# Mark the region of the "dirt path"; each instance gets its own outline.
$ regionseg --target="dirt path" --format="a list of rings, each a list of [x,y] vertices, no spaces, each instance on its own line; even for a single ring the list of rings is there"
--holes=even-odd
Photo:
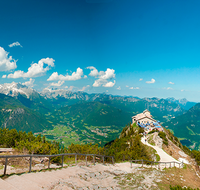
[[[147,140],[145,143],[145,137],[142,137],[141,140],[142,143],[153,148],[157,151],[157,153],[160,157],[160,162],[175,162],[182,163],[178,161],[168,154],[162,149],[157,146],[154,146],[148,143]]]

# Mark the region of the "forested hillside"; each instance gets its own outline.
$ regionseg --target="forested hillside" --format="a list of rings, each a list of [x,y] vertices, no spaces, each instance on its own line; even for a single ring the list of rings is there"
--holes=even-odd
[[[164,124],[170,129],[174,132],[174,135],[180,138],[182,143],[185,145],[194,149],[199,149],[200,145],[200,103],[198,103],[185,113],[185,114],[179,116]]]

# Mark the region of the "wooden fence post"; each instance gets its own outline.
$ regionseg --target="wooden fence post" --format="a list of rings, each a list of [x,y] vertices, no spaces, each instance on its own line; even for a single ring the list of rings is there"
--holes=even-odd
[[[85,156],[86,160],[86,167],[87,165],[87,155]]]
[[[93,163],[95,166],[95,156],[93,154]]]
[[[132,160],[130,160],[131,166],[132,169]]]
[[[51,157],[49,157],[48,168],[49,170],[50,166],[50,161]]]
[[[75,165],[77,165],[77,154],[75,154]]]
[[[114,166],[114,157],[112,155],[112,163]]]
[[[143,166],[143,159],[142,161],[142,168]]]
[[[103,166],[104,164],[104,156],[102,157],[103,161]]]
[[[62,155],[62,168],[64,164],[64,155]]]
[[[171,167],[171,161],[170,163],[170,169]]]
[[[29,170],[29,174],[31,172],[32,164],[32,156],[30,156],[30,161]]]
[[[6,157],[5,161],[4,174],[5,176],[6,174],[7,164],[8,158]]]

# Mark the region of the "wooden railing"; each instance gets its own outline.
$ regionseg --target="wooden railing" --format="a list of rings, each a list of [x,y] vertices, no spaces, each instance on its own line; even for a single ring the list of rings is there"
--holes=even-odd
[[[75,164],[77,164],[77,156],[85,156],[86,165],[87,167],[87,163],[88,159],[87,161],[88,156],[93,157],[93,164],[95,164],[95,157],[101,157],[102,159],[103,164],[105,164],[105,158],[108,157],[106,158],[111,158],[112,162],[113,165],[114,163],[114,157],[112,156],[101,155],[93,154],[87,154],[71,153],[62,153],[64,154],[47,155],[38,155],[34,154],[24,155],[1,155],[0,158],[5,158],[4,175],[6,175],[6,171],[8,163],[8,158],[29,157],[30,157],[29,170],[29,172],[31,172],[32,166],[32,158],[35,157],[48,157],[49,159],[48,164],[48,168],[50,168],[50,162],[52,157],[56,157],[61,156],[62,158],[61,168],[62,166],[63,168],[64,162],[64,156],[74,156],[75,158]]]
[[[157,162],[145,160],[130,160],[131,167],[132,169],[132,163],[135,162],[135,163],[138,162],[136,163],[140,162],[142,164],[142,168],[144,164],[147,165],[151,165],[151,169],[152,167],[152,165],[158,165],[159,170],[160,168],[161,163],[163,165],[165,165],[165,169],[168,163],[170,168],[177,166],[176,165],[176,163],[179,167],[180,168],[182,164],[183,167],[183,162],[179,163],[181,162],[174,162],[176,161],[168,162]]]

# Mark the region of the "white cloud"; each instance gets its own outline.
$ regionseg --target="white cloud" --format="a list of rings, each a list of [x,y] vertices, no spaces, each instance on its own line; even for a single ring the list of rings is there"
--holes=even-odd
[[[120,86],[116,89],[121,90],[121,87]]]
[[[140,78],[139,81],[142,81],[144,79]]]
[[[91,70],[89,74],[89,75],[99,79],[95,80],[94,84],[92,85],[95,87],[100,87],[102,85],[105,87],[113,87],[115,85],[115,81],[113,82],[109,81],[111,82],[107,81],[110,80],[114,78],[115,78],[115,71],[114,69],[106,68],[108,69],[104,72],[105,71],[98,71],[95,67],[91,66],[86,68]]]
[[[81,89],[77,91],[83,91],[89,88],[91,86],[89,85],[85,86]]]
[[[33,83],[35,82],[35,79],[30,78],[30,80],[23,83],[21,84],[31,87],[35,86],[34,85]]]
[[[92,66],[90,66],[86,68],[91,70],[89,74],[90,76],[97,77],[99,74],[98,70],[94,67]]]
[[[172,82],[170,82],[168,83],[174,85],[174,83]]]
[[[182,89],[181,92],[186,91]]]
[[[6,75],[3,75],[2,78],[6,78]]]
[[[97,79],[99,80],[95,80],[95,83],[94,81],[93,87],[100,87],[102,85],[107,83],[107,80],[101,79]]]
[[[82,78],[86,79],[87,77],[87,75],[83,75],[85,76]]]
[[[10,43],[9,47],[19,46],[22,47],[22,46],[19,42],[15,42],[11,44]]]
[[[115,71],[114,69],[106,68],[108,69],[104,72],[105,71],[99,71],[98,73],[98,71],[95,67],[91,66],[86,68],[91,70],[91,71],[89,75],[94,77],[103,79],[107,80],[110,79],[115,78]]]
[[[126,85],[127,88],[130,86]]]
[[[168,87],[167,90],[174,90],[170,87]]]
[[[64,84],[64,81],[58,81],[58,83],[51,83],[50,86],[60,87],[61,86]]]
[[[110,82],[112,81],[105,83],[107,84],[102,85],[105,87],[113,87],[115,84],[115,79],[114,82]]]
[[[68,86],[65,86],[65,88],[68,88]]]
[[[27,72],[22,71],[20,70],[16,71],[12,74],[10,74],[6,77],[9,78],[23,78],[21,77],[25,78],[38,77],[44,75],[49,69],[50,71],[50,68],[54,66],[54,62],[55,60],[51,58],[45,58],[41,59],[38,63],[34,63],[29,67]],[[44,67],[44,65],[45,64],[48,66]]]
[[[16,62],[18,61],[14,59],[13,60],[12,56],[9,56],[8,58],[8,54],[10,54],[3,49],[5,48],[0,47],[0,71],[6,71],[11,70],[17,68]]]
[[[152,78],[151,81],[146,81],[146,83],[150,84],[155,83],[155,79]]]
[[[134,87],[136,88],[133,87],[128,88],[131,89],[139,89],[139,87]]]
[[[46,80],[49,81],[53,81],[57,80],[70,81],[82,79],[81,78],[83,74],[83,70],[82,69],[78,67],[76,71],[77,72],[74,72],[70,75],[68,75],[68,74],[64,76],[65,75],[60,74],[59,76],[57,72],[52,73],[52,75]]]

